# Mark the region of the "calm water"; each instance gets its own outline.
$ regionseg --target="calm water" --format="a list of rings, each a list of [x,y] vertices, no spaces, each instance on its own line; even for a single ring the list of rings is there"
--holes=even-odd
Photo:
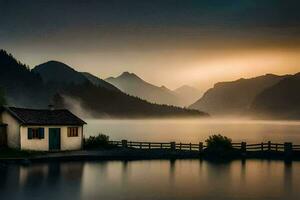
[[[162,141],[193,142],[197,143],[200,141],[204,141],[209,135],[219,133],[230,137],[237,142],[243,141],[250,142],[274,141],[281,142],[292,142],[300,144],[300,121],[258,121],[236,120],[209,120],[187,119],[175,120],[87,120],[88,124],[85,129],[86,136],[95,135],[101,132],[109,135],[112,140],[117,140],[126,139],[134,141]]]
[[[95,199],[112,200],[119,200],[123,199],[134,200],[184,200],[195,199],[218,200],[270,200],[298,200],[300,195],[300,162],[285,163],[280,161],[270,161],[248,160],[244,162],[240,161],[236,161],[224,164],[216,164],[205,161],[193,160],[178,160],[174,161],[160,160],[154,161],[137,161],[123,162],[119,161],[101,162],[75,162],[61,163],[33,164],[29,166],[9,165],[0,165],[0,199],[6,200],[23,199],[42,199],[46,200],[55,199],[83,199],[91,200]]]
[[[27,166],[0,164],[0,200],[29,199],[43,199],[47,200],[54,199],[87,199],[120,200],[124,199],[133,200],[187,200],[191,199],[222,200],[226,199],[247,200],[287,200],[298,200],[300,196],[300,162],[286,163],[282,161],[253,160],[241,161],[234,161],[229,163],[219,164],[196,160],[178,160],[174,161],[162,160],[138,161],[123,162],[119,161],[101,162],[75,162],[34,164]],[[107,134],[114,140],[126,139],[131,140],[154,141],[170,141],[195,142],[204,141],[210,134],[219,133],[229,136],[235,141],[259,142],[264,141],[290,141],[300,144],[300,122],[245,121],[239,120],[194,120],[87,120],[88,124],[85,128],[86,136],[96,134],[100,132]]]

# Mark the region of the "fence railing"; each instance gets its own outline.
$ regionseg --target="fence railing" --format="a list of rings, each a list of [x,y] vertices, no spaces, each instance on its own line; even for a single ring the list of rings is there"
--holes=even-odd
[[[166,142],[142,142],[122,140],[123,141],[109,141],[110,144],[125,148],[148,149],[166,149],[177,150],[198,151],[203,151],[203,150],[208,147],[201,142],[200,142],[196,144],[190,143],[186,143]],[[266,142],[258,143],[251,144],[247,144],[246,142],[235,143],[232,143],[232,148],[240,150],[244,152],[258,151],[265,152],[263,151],[276,152],[285,152],[300,151],[300,145],[293,145],[293,144],[289,142],[281,143],[273,143],[270,141]]]

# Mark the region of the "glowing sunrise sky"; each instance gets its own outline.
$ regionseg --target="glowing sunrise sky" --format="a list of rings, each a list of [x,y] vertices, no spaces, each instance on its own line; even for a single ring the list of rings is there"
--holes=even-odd
[[[216,82],[256,76],[268,73],[283,74],[300,72],[300,1],[292,0],[181,0],[126,0],[80,1],[63,0],[59,1],[35,0],[0,0],[0,47],[11,53],[17,58],[31,67],[49,60],[59,60],[73,67],[79,71],[88,71],[102,78],[118,75],[124,71],[134,72],[145,80],[158,85],[164,85],[172,89],[185,84],[191,85],[203,90],[211,86]]]

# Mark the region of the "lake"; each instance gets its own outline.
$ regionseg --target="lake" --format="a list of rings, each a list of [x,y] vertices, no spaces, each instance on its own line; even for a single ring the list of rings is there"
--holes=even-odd
[[[204,142],[207,137],[212,134],[221,134],[230,137],[233,141],[238,142],[244,141],[251,143],[266,141],[283,142],[292,142],[300,144],[300,121],[257,121],[253,120],[225,119],[172,119],[168,120],[164,119],[156,119],[151,120],[87,120],[88,125],[85,128],[85,136],[101,134],[102,133],[109,135],[111,140],[120,140],[125,139],[133,141],[165,141],[188,142],[197,143],[201,141]]]
[[[195,199],[218,200],[283,200],[287,199],[292,200],[299,199],[300,193],[300,162],[291,162],[260,160],[235,161],[219,164],[206,161],[194,160],[175,160],[130,161],[64,162],[52,162],[27,165],[29,166],[0,164],[0,189],[1,199],[7,199],[11,200],[20,199],[30,200],[35,199],[42,199],[46,200],[55,199],[69,199],[88,200],[92,199],[117,200],[189,200]],[[88,124],[85,128],[86,136],[102,133],[109,135],[112,140],[118,140],[125,139],[139,141],[162,141],[191,142],[195,143],[205,140],[210,134],[219,133],[230,137],[235,141],[260,142],[269,140],[283,142],[291,141],[300,144],[300,121],[258,121],[236,120],[208,120],[186,119],[156,120],[86,120]]]
[[[95,199],[112,200],[187,200],[197,199],[216,200],[298,200],[300,195],[300,162],[293,162],[287,163],[280,161],[254,160],[240,161],[236,161],[220,164],[197,160],[178,160],[174,161],[162,160],[154,160],[152,161],[132,161],[126,162],[122,161],[94,162],[70,162],[33,164],[28,166],[12,165],[8,165],[0,164],[0,189],[1,199],[6,200],[14,200],[21,199],[28,200],[41,199],[48,200],[52,199],[63,200],[69,199],[76,200],[91,200]]]

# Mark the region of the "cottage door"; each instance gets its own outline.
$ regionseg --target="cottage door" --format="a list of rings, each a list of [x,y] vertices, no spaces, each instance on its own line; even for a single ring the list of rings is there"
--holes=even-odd
[[[49,150],[60,150],[60,138],[61,140],[60,134],[61,136],[60,132],[60,128],[49,128]]]

